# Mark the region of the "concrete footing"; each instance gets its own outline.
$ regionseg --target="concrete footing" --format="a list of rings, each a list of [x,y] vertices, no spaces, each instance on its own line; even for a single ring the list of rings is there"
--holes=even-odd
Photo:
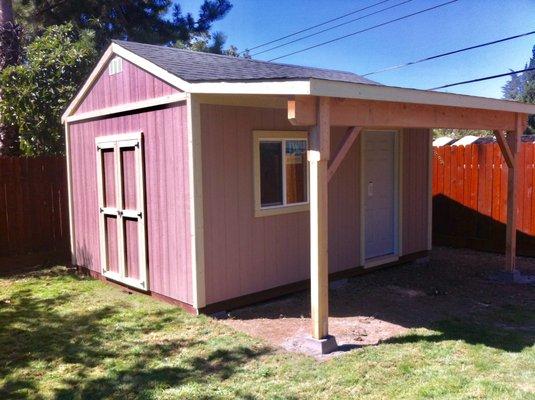
[[[310,354],[318,355],[321,354],[328,354],[337,350],[338,346],[335,337],[330,335],[322,339],[317,339],[310,337],[304,338],[303,345]]]
[[[521,273],[521,272],[517,270],[512,272],[501,271],[495,274],[490,277],[491,280],[500,283],[504,283],[525,284],[535,284],[535,275],[526,275]]]

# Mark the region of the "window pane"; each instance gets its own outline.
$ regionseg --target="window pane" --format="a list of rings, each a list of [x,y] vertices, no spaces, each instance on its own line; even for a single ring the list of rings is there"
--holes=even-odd
[[[303,140],[288,140],[286,143],[285,155],[286,171],[286,192],[287,204],[307,202],[307,165],[306,160],[307,142]]]
[[[260,142],[260,176],[261,198],[261,206],[263,207],[281,205],[283,204],[282,176],[282,142]]]

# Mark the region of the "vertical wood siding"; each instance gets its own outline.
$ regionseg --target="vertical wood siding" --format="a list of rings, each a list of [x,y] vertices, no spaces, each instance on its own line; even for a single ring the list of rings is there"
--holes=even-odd
[[[253,130],[303,130],[289,125],[285,110],[209,105],[202,105],[201,110],[205,244],[205,261],[206,295],[208,304],[309,278],[309,213],[304,212],[255,218],[253,193]],[[359,266],[360,260],[360,207],[359,138],[329,183],[329,251],[330,273]],[[403,150],[411,156],[404,159],[404,181],[409,187],[404,193],[404,234],[408,235],[403,246],[403,255],[427,249],[427,185],[428,130],[412,130],[408,135]],[[332,128],[332,151],[336,149],[345,132],[345,128]]]
[[[139,131],[143,131],[144,143],[145,183],[147,219],[147,244],[150,287],[151,291],[191,304],[192,296],[188,167],[187,126],[186,105],[182,104],[168,108],[111,118],[72,124],[70,128],[71,142],[73,192],[76,262],[100,273],[100,268],[95,141],[95,137]],[[127,240],[127,246],[134,245],[133,241]],[[137,263],[136,259],[131,259],[131,263]]]
[[[76,114],[98,110],[110,107],[178,93],[179,90],[170,86],[166,83],[156,77],[123,59],[122,61],[123,71],[113,75],[109,75],[107,67],[103,71],[89,92],[76,111]]]
[[[402,174],[402,229],[403,233],[402,248],[402,254],[409,254],[426,250],[428,243],[428,233],[429,199],[428,195],[429,185],[429,173],[428,166],[430,138],[429,129],[405,129],[403,132],[403,140],[402,161],[403,165]]]
[[[356,267],[360,265],[360,156],[360,142],[362,135],[357,139],[329,183],[329,255],[330,273]],[[345,128],[331,128],[331,155],[336,150],[346,130]]]
[[[206,299],[208,304],[245,294],[263,290],[307,278],[309,264],[309,218],[306,212],[254,218],[253,166],[253,130],[297,130],[289,124],[284,110],[208,105],[201,105],[204,218],[204,236]]]

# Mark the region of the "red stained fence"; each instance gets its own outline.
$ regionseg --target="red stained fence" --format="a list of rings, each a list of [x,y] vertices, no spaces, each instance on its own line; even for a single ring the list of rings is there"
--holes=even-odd
[[[502,252],[505,248],[505,227],[507,207],[507,166],[496,143],[488,142],[462,146],[445,146],[433,148],[433,242],[437,244],[472,248],[480,250]],[[533,191],[535,184],[534,164],[535,160],[535,146],[530,137],[523,137],[519,154],[519,176],[517,198],[518,253],[522,255],[535,256],[535,198]]]
[[[65,262],[67,258],[69,239],[66,174],[65,157],[42,157],[30,158],[0,157],[0,272],[14,272],[25,266],[56,262]]]

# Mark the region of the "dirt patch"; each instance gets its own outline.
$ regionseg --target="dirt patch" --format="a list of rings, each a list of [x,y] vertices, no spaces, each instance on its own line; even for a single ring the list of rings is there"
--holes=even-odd
[[[378,344],[405,333],[412,328],[434,328],[442,321],[457,321],[462,324],[470,323],[502,329],[522,332],[530,340],[535,340],[535,328],[532,321],[535,316],[535,287],[531,285],[506,284],[493,282],[488,278],[502,268],[505,259],[501,255],[458,249],[440,247],[433,250],[428,264],[411,263],[353,278],[334,286],[330,291],[330,309],[329,330],[343,350]],[[301,292],[286,297],[233,311],[223,323],[253,336],[261,338],[276,346],[289,351],[302,351],[302,338],[308,336],[310,329],[309,292]],[[535,259],[519,258],[518,265],[524,273],[535,274]]]

